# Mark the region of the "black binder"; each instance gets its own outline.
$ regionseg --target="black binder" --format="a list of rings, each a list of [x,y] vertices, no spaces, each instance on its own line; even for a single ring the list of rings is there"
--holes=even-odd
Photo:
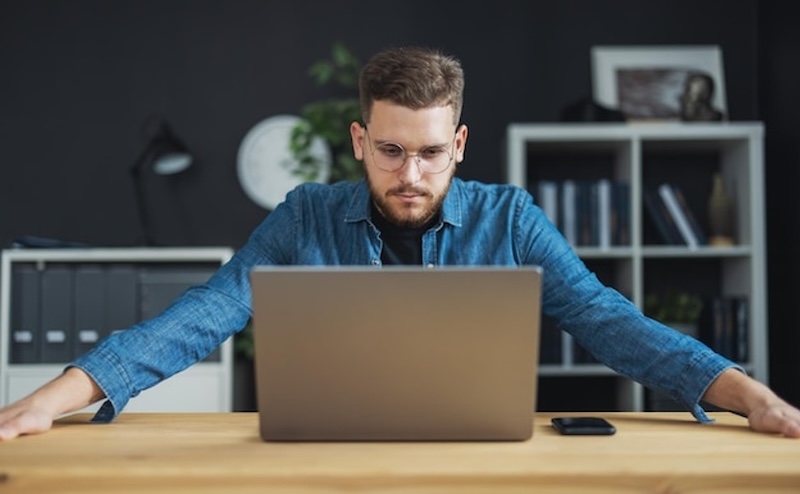
[[[109,267],[106,274],[105,325],[101,338],[113,332],[126,329],[135,324],[139,321],[138,272],[137,268],[131,265],[120,264]]]
[[[75,269],[75,282],[74,299],[75,321],[72,338],[73,346],[72,351],[73,357],[78,357],[94,346],[105,332],[105,307],[106,303],[105,296],[105,271],[100,265],[78,265]]]
[[[10,354],[9,359],[11,364],[21,364],[38,363],[40,359],[40,278],[39,272],[33,264],[15,264],[12,269],[11,311],[10,316]]]
[[[46,267],[41,276],[41,334],[40,343],[42,363],[64,363],[71,360],[72,354],[73,300],[73,270],[67,266],[51,265]]]

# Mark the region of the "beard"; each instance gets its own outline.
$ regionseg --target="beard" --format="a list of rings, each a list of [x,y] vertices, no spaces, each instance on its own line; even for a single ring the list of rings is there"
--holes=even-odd
[[[399,227],[408,228],[415,228],[423,226],[439,213],[444,200],[449,190],[452,177],[452,173],[444,189],[437,194],[424,188],[407,185],[402,185],[392,188],[381,194],[376,189],[369,175],[369,171],[365,170],[366,178],[372,200],[378,210],[387,221]],[[422,205],[403,205],[391,200],[393,196],[398,194],[416,194],[425,200]]]

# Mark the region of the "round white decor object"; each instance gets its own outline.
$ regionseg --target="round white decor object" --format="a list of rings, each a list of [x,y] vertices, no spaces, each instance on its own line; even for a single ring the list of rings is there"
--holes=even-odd
[[[237,169],[239,182],[247,196],[261,207],[270,210],[274,208],[285,199],[285,195],[294,188],[304,182],[303,178],[293,172],[297,167],[297,160],[292,156],[289,146],[292,129],[302,118],[292,115],[276,115],[265,119],[253,126],[243,139],[239,148]],[[329,178],[332,159],[330,149],[322,138],[315,137],[309,151],[320,162],[320,171],[317,181],[324,183]]]

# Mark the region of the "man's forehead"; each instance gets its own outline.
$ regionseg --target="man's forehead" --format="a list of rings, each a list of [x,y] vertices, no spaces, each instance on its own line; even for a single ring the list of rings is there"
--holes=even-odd
[[[418,109],[413,109],[399,105],[376,101],[368,126],[372,138],[391,139],[397,139],[401,137],[416,138],[427,135],[433,136],[450,134],[454,131],[452,106],[440,106]]]

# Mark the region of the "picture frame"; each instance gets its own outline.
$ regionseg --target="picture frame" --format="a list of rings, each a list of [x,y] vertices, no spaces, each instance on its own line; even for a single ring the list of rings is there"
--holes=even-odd
[[[621,111],[630,120],[726,120],[727,110],[724,74],[721,47],[714,45],[695,45],[691,46],[592,46],[591,52],[593,95],[595,101],[601,105]],[[687,82],[703,76],[709,83],[711,97],[706,99],[705,112],[692,112],[686,108],[691,106],[687,101],[692,95]]]

